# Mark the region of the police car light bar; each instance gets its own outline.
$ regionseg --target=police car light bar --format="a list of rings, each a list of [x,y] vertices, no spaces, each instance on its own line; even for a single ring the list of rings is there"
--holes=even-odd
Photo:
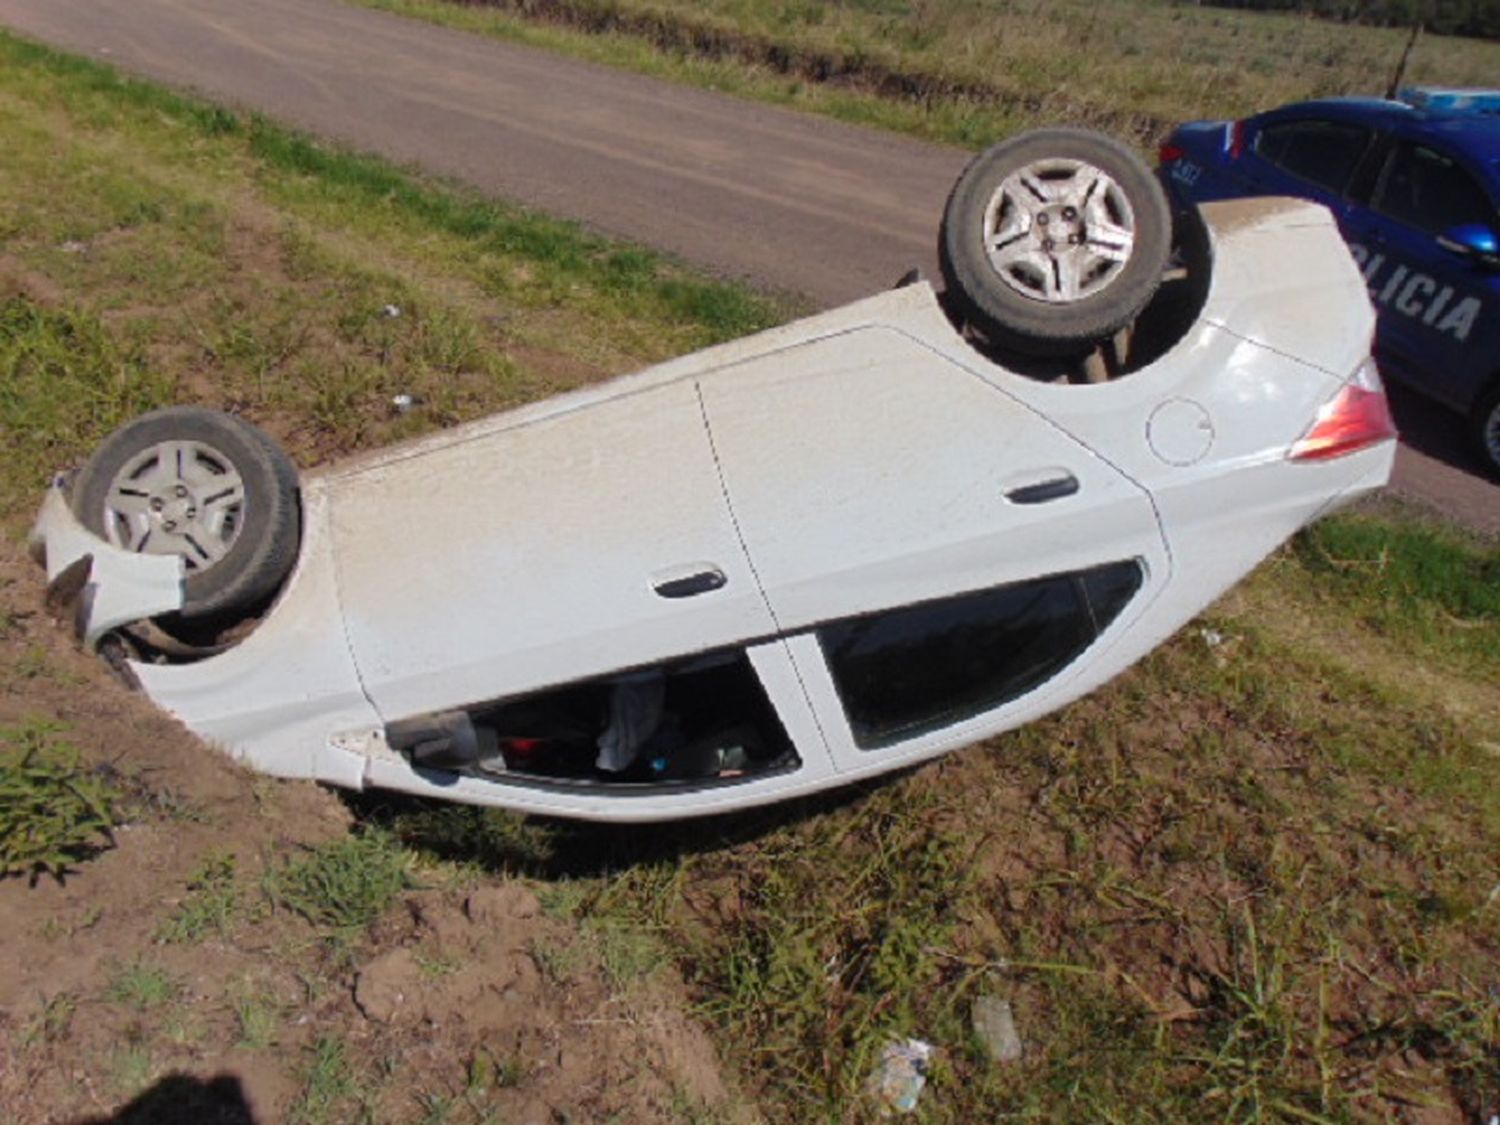
[[[1441,115],[1500,115],[1500,90],[1429,87],[1408,87],[1399,91],[1398,100],[1419,110]]]

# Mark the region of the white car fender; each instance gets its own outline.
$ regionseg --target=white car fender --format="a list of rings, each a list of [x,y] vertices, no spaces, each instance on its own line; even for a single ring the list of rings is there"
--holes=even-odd
[[[50,590],[57,590],[68,573],[82,577],[75,610],[77,631],[86,644],[93,647],[104,634],[123,625],[180,609],[183,603],[183,561],[176,556],[143,554],[122,550],[93,534],[78,521],[69,504],[62,477],[50,486],[27,542],[31,551],[45,567]],[[82,575],[74,568],[81,563],[88,572]]]
[[[366,697],[349,650],[339,598],[328,527],[326,491],[316,478],[303,478],[303,537],[300,557],[284,591],[254,632],[230,650],[193,664],[152,664],[133,661],[128,665],[148,695],[198,734],[227,748],[232,755],[268,773],[285,777],[316,778],[359,788],[364,766],[331,736],[339,733],[380,730],[382,723]]]

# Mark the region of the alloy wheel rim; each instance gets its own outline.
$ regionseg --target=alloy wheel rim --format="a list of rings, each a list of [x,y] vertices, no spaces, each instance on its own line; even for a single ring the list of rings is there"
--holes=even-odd
[[[1125,192],[1110,174],[1083,160],[1056,158],[1033,161],[1004,178],[985,209],[982,238],[985,254],[996,275],[1013,291],[1032,300],[1051,305],[1071,304],[1094,296],[1114,284],[1132,256],[1136,232],[1135,215]]]
[[[213,446],[198,441],[166,441],[154,444],[126,461],[112,478],[104,500],[103,525],[110,543],[130,552],[181,556],[189,573],[204,571],[220,562],[232,549],[243,531],[244,482],[231,461]]]

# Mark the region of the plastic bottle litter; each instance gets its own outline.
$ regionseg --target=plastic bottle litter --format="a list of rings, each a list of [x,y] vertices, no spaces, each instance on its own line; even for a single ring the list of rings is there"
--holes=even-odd
[[[915,1109],[925,1084],[930,1060],[934,1051],[933,1045],[917,1039],[907,1039],[888,1045],[884,1050],[879,1067],[869,1080],[868,1090],[877,1103],[881,1117],[911,1113]]]
[[[1010,1001],[990,995],[982,995],[975,999],[971,1013],[972,1026],[976,1035],[984,1045],[991,1058],[1000,1062],[1012,1062],[1020,1060],[1023,1054],[1023,1045],[1017,1030]]]

